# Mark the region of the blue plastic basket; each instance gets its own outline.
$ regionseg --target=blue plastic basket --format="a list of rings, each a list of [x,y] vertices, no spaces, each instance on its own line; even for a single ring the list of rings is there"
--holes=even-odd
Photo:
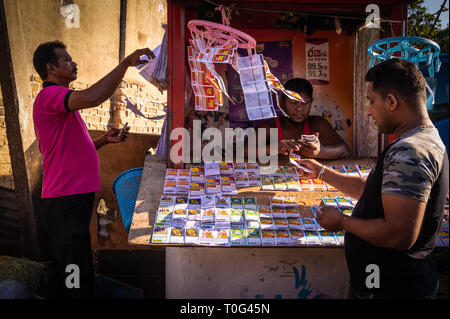
[[[126,232],[128,233],[130,228],[133,215],[135,209],[135,205],[138,192],[141,180],[142,173],[143,167],[131,169],[120,174],[114,181],[113,186],[113,190],[119,204],[119,208],[121,213]]]

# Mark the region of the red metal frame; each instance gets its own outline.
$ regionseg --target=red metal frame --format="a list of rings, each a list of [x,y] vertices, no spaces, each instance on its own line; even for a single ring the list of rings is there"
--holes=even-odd
[[[184,42],[185,24],[185,2],[180,0],[167,0],[168,8],[168,71],[169,83],[167,95],[168,103],[168,133],[169,146],[168,153],[168,163],[170,167],[170,147],[180,140],[170,141],[170,133],[174,128],[184,127],[185,84],[185,47]]]
[[[184,127],[185,85],[185,59],[186,54],[185,41],[187,37],[185,16],[187,1],[181,0],[168,0],[168,60],[169,84],[167,96],[168,100],[168,132],[170,136],[171,130],[180,127]],[[374,3],[384,7],[383,9],[388,9],[384,6],[390,6],[390,19],[395,20],[407,20],[407,4],[414,0],[403,0],[399,1],[393,0],[328,0],[306,1],[293,0],[271,1],[248,0],[244,1],[232,1],[222,0],[220,4],[235,3],[239,6],[249,5],[249,7],[261,6],[265,8],[269,8],[275,6],[279,9],[285,7],[291,8],[305,6],[313,6],[324,11],[328,8],[331,11],[340,11],[343,13],[354,10],[356,4],[365,4]],[[395,35],[400,36],[402,33],[402,24],[398,23],[392,23]],[[169,142],[169,148],[178,141]],[[188,3],[192,7],[194,0]],[[168,164],[171,165],[170,160],[168,155]],[[170,154],[170,148],[167,153]]]

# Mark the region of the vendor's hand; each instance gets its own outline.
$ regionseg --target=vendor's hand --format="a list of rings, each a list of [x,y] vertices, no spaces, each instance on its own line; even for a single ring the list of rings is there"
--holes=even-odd
[[[301,165],[313,171],[314,172],[308,172],[301,170],[303,169],[298,169],[302,178],[313,179],[317,178],[319,173],[323,166],[322,164],[315,160],[311,159],[299,159],[298,162]]]
[[[329,231],[339,231],[343,229],[342,225],[345,215],[340,212],[337,208],[332,207],[322,206],[321,209],[321,213],[316,213],[316,218],[319,224],[324,228]]]
[[[129,126],[125,126],[119,138],[119,134],[121,130],[121,129],[116,128],[112,128],[104,134],[104,137],[106,144],[113,143],[117,143],[125,141],[128,135],[128,133],[130,128]]]
[[[127,66],[137,66],[141,64],[147,63],[148,62],[139,58],[143,55],[145,55],[150,59],[156,58],[153,52],[148,48],[142,48],[144,49],[139,49],[135,51],[126,57],[124,60]]]
[[[293,139],[284,139],[278,143],[278,154],[288,156],[290,152],[295,152],[300,150],[301,148],[301,144]]]
[[[320,146],[321,146],[319,138],[319,133],[317,132],[316,131],[315,135],[318,139],[314,142],[309,142],[299,139],[299,143],[301,144],[300,152],[299,152],[302,157],[313,158],[317,158],[319,153],[320,153]]]

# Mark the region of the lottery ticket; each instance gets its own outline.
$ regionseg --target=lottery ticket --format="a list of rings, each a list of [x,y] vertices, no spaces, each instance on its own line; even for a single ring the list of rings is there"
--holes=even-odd
[[[274,230],[266,229],[262,229],[261,232],[261,237],[262,245],[275,245],[277,244],[276,235],[276,231]]]
[[[347,216],[351,216],[353,212],[353,209],[351,208],[341,208],[340,210],[342,214],[346,215]]]
[[[215,243],[216,231],[209,229],[202,228],[201,230],[200,228],[199,240],[199,244],[202,245],[214,245]]]
[[[261,245],[261,240],[260,229],[258,228],[247,228],[246,230],[247,244],[250,245]]]
[[[316,191],[326,191],[327,189],[327,188],[324,182],[320,179],[312,179],[313,189]]]
[[[359,173],[362,177],[367,177],[370,173],[371,170],[369,165],[356,165],[356,167]]]
[[[244,208],[244,204],[243,199],[242,197],[231,197],[231,208],[236,209],[242,209]]]
[[[170,227],[159,226],[155,226],[153,230],[152,239],[152,243],[168,243],[169,241]]]
[[[260,225],[261,229],[274,229],[274,222],[272,218],[265,218],[261,217],[260,220]]]
[[[274,228],[278,230],[281,229],[289,229],[288,223],[286,219],[287,218],[273,218],[274,222]]]
[[[326,198],[322,198],[322,201],[325,206],[334,207],[338,207],[338,205],[335,199],[327,197]]]
[[[230,233],[231,245],[235,246],[239,246],[246,245],[246,237],[245,228],[232,228],[230,231]]]
[[[273,218],[273,216],[271,208],[267,206],[259,206],[259,214],[261,218]]]
[[[306,238],[306,242],[308,246],[313,245],[321,245],[321,239],[320,241],[319,233],[312,231],[305,231]]]
[[[360,177],[360,175],[355,165],[344,165],[344,168],[348,175],[351,176],[355,176]]]
[[[353,208],[353,205],[349,198],[345,197],[336,197],[336,201],[340,209],[341,208]]]
[[[250,187],[255,186],[261,186],[261,182],[260,175],[258,171],[254,172],[248,172],[248,182]]]
[[[185,231],[183,227],[171,227],[170,234],[169,243],[178,244],[183,244],[184,242],[185,235]]]
[[[243,209],[233,209],[232,207],[231,212],[231,223],[240,224],[244,224],[245,220],[244,219],[244,213]]]
[[[247,173],[243,172],[245,173],[238,172],[235,176],[236,177],[235,182],[236,180],[236,187],[241,188],[249,187],[250,186],[249,179]]]
[[[282,206],[271,206],[272,212],[273,219],[274,218],[286,218],[286,212],[284,207]]]
[[[245,209],[244,212],[245,220],[248,221],[258,221],[258,223],[260,219],[259,214],[257,210],[247,209]]]
[[[343,231],[339,231],[334,233],[336,238],[340,245],[344,245],[344,233]]]
[[[300,217],[300,213],[297,207],[285,207],[286,215],[287,218],[293,218]]]
[[[323,245],[329,245],[334,246],[339,245],[339,243],[336,238],[333,232],[327,231],[321,231],[319,237]]]
[[[291,235],[288,229],[284,230],[279,229],[281,230],[276,230],[277,244],[280,245],[288,245],[292,243],[292,240]]]
[[[309,179],[304,179],[300,178],[299,181],[303,192],[304,191],[314,191],[314,187],[312,181]]]
[[[295,217],[297,218],[287,218],[287,221],[289,229],[293,229],[302,230],[303,228],[303,226],[302,221],[300,217]]]
[[[273,182],[273,177],[269,176],[261,176],[261,185],[262,185],[261,189],[264,190],[275,190]]]
[[[232,175],[234,174],[233,163],[221,162],[219,164],[220,174],[223,175]]]
[[[301,186],[299,182],[298,177],[292,176],[288,176],[284,179],[286,179],[287,190],[292,191],[301,191]]]
[[[244,197],[243,200],[243,204],[245,209],[257,210],[257,198],[255,197]]]
[[[215,198],[215,207],[218,208],[231,208],[231,206],[230,197],[218,195],[216,195]]]
[[[199,238],[200,229],[197,227],[190,227],[185,229],[185,244],[198,244]]]
[[[290,229],[289,231],[291,236],[291,240],[293,245],[307,245],[307,241],[305,233],[303,230],[294,229]]]
[[[317,222],[315,218],[303,218],[301,219],[302,221],[303,229],[306,230],[311,231],[315,231],[319,229],[319,224],[318,226]]]
[[[230,229],[218,229],[216,233],[215,241],[215,245],[220,246],[229,246],[230,244]]]

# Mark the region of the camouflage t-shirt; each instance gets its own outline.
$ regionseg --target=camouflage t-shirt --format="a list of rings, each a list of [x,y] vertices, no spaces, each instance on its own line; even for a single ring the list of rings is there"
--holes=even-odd
[[[446,149],[442,141],[436,128],[432,126],[420,126],[404,133],[392,146],[384,158],[383,169],[382,194],[388,194],[402,196],[416,199],[420,201],[427,202],[433,185],[441,171],[446,153]]]

